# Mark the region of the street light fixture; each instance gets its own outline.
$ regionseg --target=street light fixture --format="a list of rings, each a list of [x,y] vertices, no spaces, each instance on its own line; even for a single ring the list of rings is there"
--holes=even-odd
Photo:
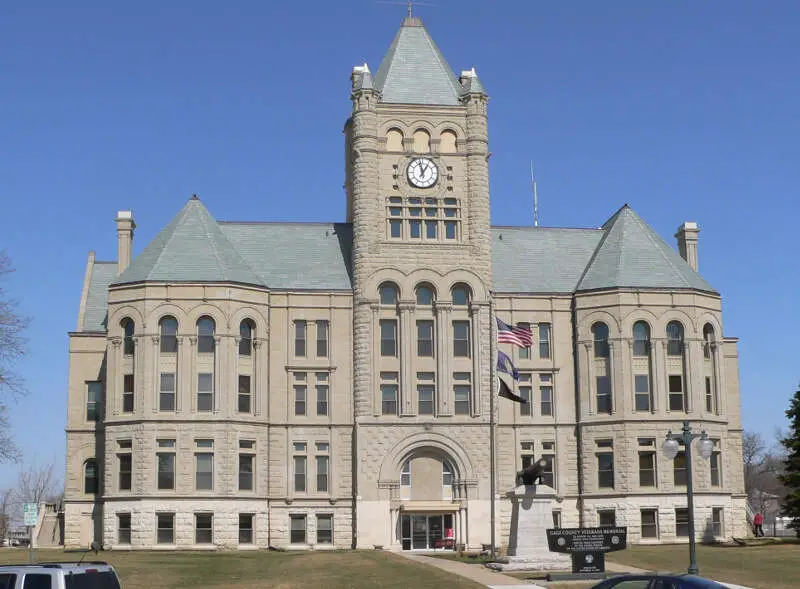
[[[687,481],[687,499],[689,531],[690,562],[688,573],[694,575],[700,574],[696,559],[696,552],[694,518],[693,483],[692,467],[691,444],[694,439],[699,438],[698,446],[699,454],[708,461],[712,453],[714,444],[703,430],[700,434],[693,434],[688,420],[684,421],[681,433],[673,434],[670,429],[662,446],[663,455],[669,460],[675,459],[682,444],[685,449],[686,455]]]

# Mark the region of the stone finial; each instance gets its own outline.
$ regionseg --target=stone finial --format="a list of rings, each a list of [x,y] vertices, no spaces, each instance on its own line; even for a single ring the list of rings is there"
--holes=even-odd
[[[689,265],[693,270],[698,271],[699,266],[698,261],[698,237],[700,230],[697,223],[687,221],[682,224],[675,235],[677,239],[679,252],[681,256]]]

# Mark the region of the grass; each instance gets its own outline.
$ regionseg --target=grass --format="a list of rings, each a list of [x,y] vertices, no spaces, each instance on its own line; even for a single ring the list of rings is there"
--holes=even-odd
[[[760,589],[797,589],[800,585],[800,544],[774,544],[763,546],[697,545],[697,561],[701,576],[718,580]],[[632,546],[625,550],[607,554],[605,560],[649,570],[684,572],[688,566],[688,545],[660,545],[658,546]]]
[[[113,565],[118,572],[123,589],[176,589],[200,587],[218,589],[373,589],[404,589],[410,587],[421,589],[479,589],[481,585],[438,569],[411,561],[401,556],[381,551],[302,552],[291,553],[259,551],[252,552],[212,553],[188,552],[110,552],[87,554],[84,560],[103,560]],[[74,561],[80,559],[81,554],[52,550],[36,550],[37,561]],[[26,563],[28,558],[27,550],[1,549],[0,563]]]

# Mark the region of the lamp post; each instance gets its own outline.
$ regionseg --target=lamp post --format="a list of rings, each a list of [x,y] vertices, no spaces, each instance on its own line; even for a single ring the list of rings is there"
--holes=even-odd
[[[698,447],[701,456],[706,460],[710,458],[714,445],[704,430],[699,434],[692,433],[689,421],[684,421],[681,433],[675,434],[669,431],[662,446],[664,456],[670,460],[676,458],[682,442],[685,449],[686,457],[687,481],[687,498],[689,533],[690,564],[687,573],[694,575],[700,574],[696,559],[695,530],[694,523],[694,506],[691,443],[694,439],[699,438]]]

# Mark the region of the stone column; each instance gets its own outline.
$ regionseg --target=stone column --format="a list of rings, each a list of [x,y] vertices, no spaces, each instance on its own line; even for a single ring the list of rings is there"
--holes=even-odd
[[[253,414],[257,416],[262,415],[262,410],[269,420],[269,414],[268,393],[266,385],[266,369],[269,361],[265,358],[262,362],[261,355],[262,346],[266,353],[267,347],[262,345],[261,339],[253,339],[253,365],[254,381],[251,385],[252,402]],[[238,394],[238,382],[237,384],[237,396]]]
[[[122,339],[115,337],[110,339],[110,345],[107,345],[108,359],[108,365],[106,369],[105,398],[100,400],[99,404],[103,411],[103,415],[99,416],[104,419],[109,416],[116,416],[120,414],[121,410],[121,388],[120,384],[123,377],[120,373],[119,367],[121,366],[121,349]]]
[[[416,335],[410,311],[414,308],[414,302],[401,302],[398,306],[400,313],[399,329],[400,347],[399,354],[400,362],[399,397],[398,402],[399,416],[411,416],[416,414],[413,402],[415,397],[414,390],[414,377],[411,369],[414,350],[414,343]]]
[[[153,382],[152,393],[149,400],[142,396],[142,411],[143,413],[149,409],[150,414],[158,411],[159,405],[160,378],[159,371],[160,336],[155,335],[150,338],[152,346],[152,351],[147,355],[151,363],[148,371]],[[176,389],[179,381],[176,368]],[[180,352],[180,345],[178,349]]]
[[[437,338],[437,388],[436,395],[438,415],[453,415],[452,390],[451,382],[452,376],[451,365],[452,349],[450,345],[451,329],[451,319],[452,303],[435,301],[434,311],[436,316]]]
[[[483,381],[481,347],[482,321],[484,314],[481,309],[486,305],[472,303],[469,310],[471,321],[471,345],[473,372],[472,383],[471,416],[481,416],[482,388]]]
[[[615,356],[616,348],[613,341],[608,340],[609,352],[607,370],[610,383],[611,393],[611,414],[613,415],[619,412],[624,412],[626,404],[624,398],[624,386],[619,391],[618,385],[622,383],[622,379],[618,373],[617,368],[620,363],[616,362]]]
[[[662,339],[652,343],[654,374],[653,378],[654,384],[654,394],[655,404],[659,406],[663,405],[663,410],[665,414],[669,409],[669,402],[668,383],[666,363],[666,352],[667,342]]]
[[[579,371],[579,374],[586,374],[586,386],[582,389],[586,391],[588,406],[588,415],[591,416],[596,414],[596,402],[595,398],[596,388],[594,381],[594,363],[592,351],[592,345],[588,342],[583,342],[586,371]]]
[[[225,388],[225,376],[227,365],[225,357],[227,345],[229,338],[225,338],[226,345],[222,346],[223,338],[215,334],[214,339],[215,344],[213,365],[214,367],[213,388],[214,386],[212,408],[214,414],[226,413],[225,410],[227,403],[223,403],[223,397],[226,393]]]
[[[688,415],[695,412],[696,402],[697,389],[696,384],[693,348],[693,340],[683,341],[683,352],[682,356],[685,378],[684,394],[685,402],[685,411]]]
[[[193,414],[197,412],[197,398],[196,391],[198,383],[197,370],[197,336],[191,335],[193,336],[188,336],[189,343],[188,352],[189,355],[188,370],[190,377],[188,384],[189,397],[187,405],[189,412]]]
[[[369,329],[363,336],[365,339],[364,347],[368,349],[372,357],[370,367],[361,367],[362,378],[366,379],[370,383],[373,409],[373,414],[376,418],[381,415],[380,370],[381,363],[380,346],[379,315],[379,304],[370,304],[370,316]]]

